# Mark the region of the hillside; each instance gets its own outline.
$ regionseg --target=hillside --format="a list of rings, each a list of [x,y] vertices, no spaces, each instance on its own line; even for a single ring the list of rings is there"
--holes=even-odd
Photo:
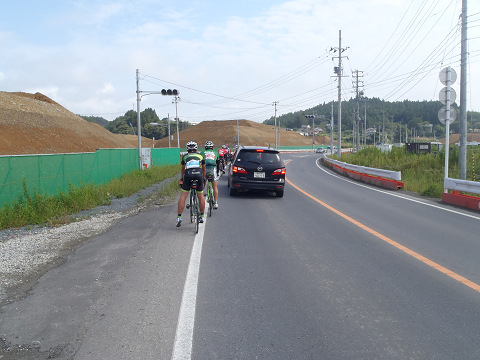
[[[38,154],[86,152],[93,152],[100,148],[136,148],[138,140],[135,136],[135,142],[127,135],[121,135],[113,134],[96,123],[90,123],[69,111],[54,101],[42,94],[14,93],[0,92],[0,155]],[[141,143],[145,146],[151,146],[152,141],[144,138]]]
[[[196,141],[201,148],[205,142],[211,140],[217,148],[224,144],[229,145],[232,147],[237,144],[237,120],[226,120],[224,121],[205,121],[180,132],[180,147],[184,148],[187,142],[191,140]],[[270,125],[266,125],[246,120],[238,120],[238,129],[240,144],[245,145],[275,146],[275,132],[274,127]],[[293,131],[286,131],[283,128],[279,136],[279,142],[280,146],[312,146],[312,138],[304,137]],[[317,144],[330,144],[330,137],[319,136],[315,138]],[[155,142],[155,147],[168,147],[168,137]],[[177,138],[175,133],[174,138],[171,142],[172,147],[177,145]]]
[[[95,123],[89,122],[74,114],[43,94],[16,93],[0,92],[0,155],[41,154],[86,152],[93,152],[100,148],[135,148],[139,145],[137,136],[114,134]],[[226,143],[233,147],[237,142],[237,121],[232,119],[227,121],[206,121],[180,132],[180,145],[183,149],[188,141],[195,140],[201,148],[206,141],[211,139],[218,147]],[[239,125],[240,143],[244,145],[253,145],[274,146],[275,142],[274,126],[261,124],[252,121],[240,120]],[[279,145],[284,146],[311,146],[312,139],[304,137],[294,132],[283,129],[279,136]],[[168,138],[155,141],[155,147],[168,147]],[[329,144],[329,137],[320,136],[316,138],[316,144]],[[152,147],[153,143],[151,139],[142,138],[142,147]],[[177,147],[177,138],[175,134],[171,143],[172,147]]]

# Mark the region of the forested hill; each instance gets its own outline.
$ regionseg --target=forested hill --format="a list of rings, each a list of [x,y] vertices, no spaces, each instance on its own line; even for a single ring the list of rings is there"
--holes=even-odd
[[[413,101],[389,102],[381,100],[377,98],[362,98],[360,102],[359,115],[363,121],[366,112],[367,128],[382,128],[384,119],[387,127],[390,128],[392,124],[405,126],[408,125],[408,129],[416,129],[421,130],[423,125],[432,124],[434,131],[438,134],[445,131],[443,126],[438,119],[438,113],[443,105],[438,101]],[[315,127],[320,127],[325,129],[330,122],[332,102],[319,105],[313,108],[286,114],[277,117],[282,127],[297,129],[306,124],[312,125],[312,119],[306,119],[305,115],[316,114],[315,123]],[[347,101],[342,101],[342,129],[353,129],[355,99],[351,99]],[[468,112],[468,129],[480,129],[480,112]],[[460,110],[456,104],[453,106],[457,111],[457,120],[451,126],[452,132],[458,132]],[[334,125],[337,125],[338,102],[334,102],[333,109]],[[264,124],[274,125],[274,116],[268,120],[264,121]]]

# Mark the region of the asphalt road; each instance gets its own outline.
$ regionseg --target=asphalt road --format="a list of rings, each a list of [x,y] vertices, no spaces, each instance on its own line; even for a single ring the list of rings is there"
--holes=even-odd
[[[230,198],[225,177],[220,180],[220,207],[194,237],[193,226],[185,221],[181,228],[174,228],[176,204],[150,210],[124,220],[103,235],[93,238],[65,259],[63,264],[45,274],[25,298],[3,308],[0,317],[0,335],[13,344],[23,344],[28,349],[23,356],[1,353],[1,359],[172,359],[223,359],[480,359],[480,261],[480,215],[402,192],[387,191],[353,182],[317,166],[315,154],[285,154],[288,182],[283,199],[268,193],[248,193]]]

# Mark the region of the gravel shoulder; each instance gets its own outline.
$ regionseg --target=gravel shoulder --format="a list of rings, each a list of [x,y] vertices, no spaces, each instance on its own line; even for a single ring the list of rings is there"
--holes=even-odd
[[[153,206],[160,206],[176,199],[162,197],[159,192],[172,179],[168,179],[144,189],[129,197],[113,199],[110,205],[106,205],[81,212],[72,216],[74,221],[65,225],[54,227],[41,227],[35,226],[18,229],[8,229],[0,231],[0,308],[4,305],[15,301],[25,296],[40,276],[52,268],[58,266],[69,253],[94,236],[106,231],[120,220],[126,217],[145,210]]]

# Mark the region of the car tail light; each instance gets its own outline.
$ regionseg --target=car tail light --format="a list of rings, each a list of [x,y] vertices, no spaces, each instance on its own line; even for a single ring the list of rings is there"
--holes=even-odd
[[[272,174],[273,175],[285,175],[286,173],[286,168],[278,168],[280,169],[276,169]]]
[[[247,174],[247,172],[244,168],[236,166],[233,166],[232,168],[232,172],[234,173],[243,174]]]
[[[256,152],[264,152],[264,150],[262,149],[257,149]]]

